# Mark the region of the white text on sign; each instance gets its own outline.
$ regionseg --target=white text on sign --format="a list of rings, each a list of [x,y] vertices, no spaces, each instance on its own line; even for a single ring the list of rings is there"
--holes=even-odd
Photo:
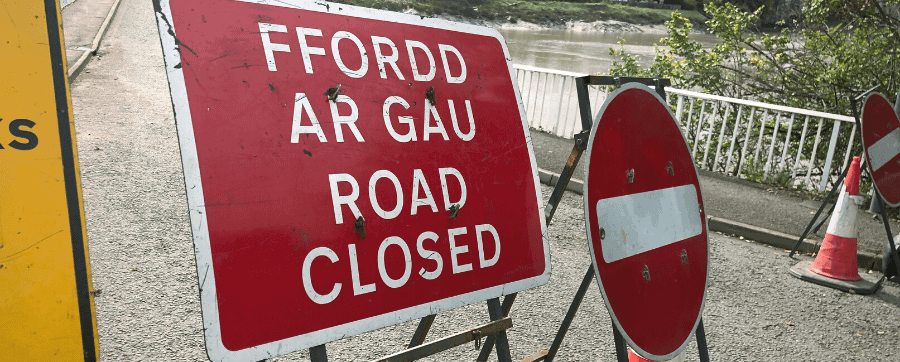
[[[399,142],[429,141],[433,135],[438,135],[445,141],[449,140],[449,135],[440,115],[439,106],[426,99],[422,110],[411,114],[423,114],[420,138],[413,117],[409,114],[397,116],[395,124],[391,119],[391,109],[396,105],[408,111],[410,107],[409,101],[399,96],[391,96],[384,99],[382,115],[386,129],[393,139]],[[338,31],[331,35],[330,45],[331,55],[336,66],[347,76],[354,79],[362,78],[369,70],[369,51],[357,36],[348,31]],[[365,142],[365,138],[355,123],[360,119],[357,104],[350,96],[339,95],[329,104],[335,142],[345,142],[344,130],[349,131],[357,142]],[[298,143],[302,134],[315,134],[321,142],[329,142],[308,98],[309,92],[296,92],[291,130],[291,143]],[[433,51],[422,42],[411,40],[404,40],[413,81],[429,82],[434,80],[438,70],[438,65]],[[381,79],[388,79],[388,68],[399,81],[407,79],[397,65],[400,55],[395,42],[386,37],[371,36],[373,53]],[[328,52],[324,46],[312,46],[311,42],[325,41],[321,29],[295,27],[300,56],[307,74],[315,74],[313,55],[326,56]],[[467,79],[466,63],[460,52],[451,45],[437,44],[446,83],[461,84]],[[279,24],[258,23],[268,71],[278,71],[275,53],[292,53],[290,44],[272,42],[270,32],[289,33],[288,26]],[[464,141],[471,141],[475,135],[475,124],[471,101],[463,100],[467,118],[458,114],[454,100],[448,99],[446,108],[452,123],[453,130],[457,137]],[[348,40],[354,44],[361,61],[358,69],[350,69],[344,62],[338,47],[342,40]],[[343,115],[338,111],[340,103],[349,106],[350,113]],[[452,69],[448,57],[453,57],[459,64],[459,69]],[[395,125],[404,125],[410,129],[404,133],[398,132]],[[461,118],[468,121],[468,130],[464,132],[460,122]],[[309,118],[309,125],[303,125],[303,118]]]
[[[391,236],[383,240],[378,248],[377,259],[378,271],[381,281],[390,288],[400,288],[409,281],[412,270],[412,255],[406,242],[399,237]],[[332,263],[339,261],[338,253],[327,247],[318,247],[309,252],[303,262],[302,278],[305,291],[311,300],[318,304],[326,304],[336,300],[342,289],[342,283],[335,283],[327,294],[321,294],[312,286],[312,262],[319,257],[324,257]],[[499,259],[501,249],[499,236],[495,228],[489,224],[475,225],[475,235],[479,259],[478,268],[485,268],[495,265]],[[434,250],[426,248],[425,242],[428,241],[436,246],[441,239],[437,233],[426,231],[419,235],[416,242],[416,251],[420,258],[432,260],[436,265],[435,269],[430,271],[423,267],[417,273],[426,280],[434,280],[442,274],[444,262],[440,254]],[[447,230],[447,242],[450,253],[452,275],[473,270],[473,263],[461,264],[458,260],[459,255],[469,252],[469,246],[458,243],[461,235],[468,235],[468,228],[462,227]],[[347,250],[350,266],[353,294],[355,296],[376,291],[376,282],[366,284],[361,280],[357,253],[355,244],[349,244]],[[385,254],[390,246],[398,247],[403,255],[404,265],[403,274],[396,279],[389,275],[385,263]],[[489,257],[485,255],[484,245],[487,241],[486,235],[493,239],[495,254]],[[322,273],[333,273],[333,270],[323,270]]]
[[[334,62],[343,73],[352,78],[362,78],[368,72],[369,66],[368,52],[360,39],[351,32],[343,31],[337,31],[331,36],[330,47]],[[432,81],[437,73],[437,65],[432,51],[424,44],[418,41],[410,40],[404,40],[414,81]],[[399,58],[399,53],[394,42],[389,38],[372,35],[371,39],[377,65],[381,78],[388,79],[386,65],[390,65],[395,76],[400,80],[406,79],[397,65]],[[463,83],[467,75],[464,59],[459,51],[451,45],[439,44],[438,46],[447,83]],[[275,52],[292,52],[289,44],[273,43],[270,38],[269,32],[289,33],[287,26],[278,24],[259,23],[260,34],[269,71],[277,71]],[[314,74],[314,69],[312,55],[326,56],[326,48],[311,46],[307,37],[323,37],[323,32],[319,29],[295,27],[301,57],[307,74]],[[341,40],[349,40],[355,45],[362,60],[359,69],[351,69],[344,64],[339,49],[339,44]],[[448,62],[448,55],[455,56],[461,66],[458,75],[453,75]],[[422,61],[417,59],[416,50],[428,59],[428,67],[422,67]],[[390,51],[387,55],[384,51],[385,47]],[[424,68],[428,70],[423,73]]]
[[[351,82],[368,74],[371,64],[375,64],[382,79],[424,82],[434,81],[439,70],[443,70],[443,80],[450,84],[463,84],[467,77],[466,63],[460,51],[451,45],[439,44],[435,50],[416,40],[395,41],[386,37],[370,36],[371,46],[351,32],[341,30],[328,35],[319,29],[258,22],[263,50],[269,72],[279,71],[276,58],[283,56],[295,56],[301,58],[305,74],[315,74],[317,62],[332,61]],[[385,220],[397,218],[405,209],[413,216],[425,209],[438,213],[438,201],[443,201],[443,211],[455,206],[461,208],[466,202],[467,191],[464,177],[457,169],[446,167],[437,169],[443,198],[436,201],[421,169],[414,170],[411,183],[403,183],[391,170],[377,170],[367,180],[344,172],[328,176],[336,224],[343,224],[346,218],[352,223],[362,215],[356,202],[367,198],[376,215]],[[400,96],[390,96],[378,100],[382,105],[380,119],[391,138],[400,143],[427,141],[449,141],[452,135],[465,142],[473,140],[476,133],[475,117],[471,100],[448,99],[438,102],[425,96],[418,109],[411,109],[411,101]],[[449,228],[444,236],[432,231],[422,232],[415,241],[415,251],[422,260],[430,260],[431,268],[421,268],[417,273],[423,279],[434,280],[444,273],[444,258],[436,250],[440,244],[450,252],[449,268],[453,275],[492,266],[498,262],[501,248],[499,234],[494,226],[485,223],[469,227]],[[295,93],[290,142],[299,143],[302,135],[315,135],[319,142],[367,141],[357,124],[361,119],[357,101],[345,94],[337,94],[328,102],[333,134],[321,126],[330,120],[320,120],[309,97],[321,92],[307,90]],[[379,281],[360,278],[375,273],[360,273],[360,255],[355,244],[348,244],[346,250],[353,296],[374,292],[379,284],[398,289],[407,284],[412,275],[412,244],[395,235],[381,240],[376,257]],[[313,285],[314,275],[336,273],[327,266],[340,261],[339,251],[325,246],[313,248],[304,258],[302,272],[304,290],[313,303],[324,304],[332,302],[341,294],[343,283],[334,283],[329,290],[316,290]],[[396,204],[383,205],[375,191],[378,184],[383,188],[393,186]],[[296,42],[272,41],[271,33],[296,34]],[[401,275],[389,275],[386,260],[404,264]],[[477,248],[478,262],[462,262],[458,256],[471,252],[469,247]],[[341,54],[339,44],[349,42],[354,54]],[[410,74],[403,74],[397,62],[408,62]],[[450,195],[450,182],[458,183],[459,195]],[[359,66],[348,66],[343,59],[355,59],[359,55]],[[486,255],[485,244],[493,242],[493,255]],[[339,185],[349,186],[349,192],[341,194]],[[402,59],[397,44],[404,46],[406,53]],[[404,207],[404,195],[410,195],[408,208]],[[453,132],[442,121],[449,118]],[[385,254],[400,255],[404,257],[385,258]],[[404,184],[409,186],[410,194],[404,192]],[[361,190],[369,195],[361,195]]]

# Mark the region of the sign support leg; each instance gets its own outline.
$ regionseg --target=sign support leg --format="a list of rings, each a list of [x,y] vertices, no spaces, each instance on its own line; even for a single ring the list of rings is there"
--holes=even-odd
[[[482,347],[479,355],[476,361],[479,362],[486,362],[492,351],[496,342],[496,335],[491,335],[486,338],[485,342]],[[503,316],[508,316],[511,309],[511,307],[517,296],[517,292],[504,297],[502,305]]]
[[[709,355],[705,331],[702,318],[702,316],[695,332],[695,336],[697,343],[698,353],[700,362],[709,362]],[[624,338],[615,326],[613,326],[614,337],[616,348],[617,362],[628,362],[628,353]]]
[[[554,359],[568,330],[587,291],[594,276],[594,269],[592,264],[587,270],[580,286],[564,318],[556,335],[549,351],[548,351],[544,360],[548,362]]]
[[[316,346],[309,348],[310,358],[311,362],[326,362],[328,361],[326,348],[325,343],[321,345]]]
[[[436,316],[436,314],[432,314],[425,317],[421,318],[417,328],[409,344],[408,343],[408,348],[416,347],[424,342]]]
[[[505,329],[496,334],[496,349],[499,362],[512,362],[510,354],[509,345]],[[503,319],[504,317],[501,305],[499,298],[492,298],[487,301],[489,314],[492,321]]]
[[[703,323],[702,317],[701,317],[695,333],[695,338],[696,338],[699,357],[701,362],[709,362],[709,355],[707,343],[706,338],[705,329]]]
[[[624,338],[613,323],[613,331],[617,361],[618,362],[628,362],[629,359],[627,346]]]
[[[897,248],[894,242],[892,233],[887,216],[885,208],[882,207],[880,211],[880,215],[882,219],[882,224],[884,225],[887,236],[889,246],[895,268],[900,266],[900,257],[898,254]],[[880,198],[882,197],[876,190],[876,196]],[[886,265],[882,268],[886,270]]]

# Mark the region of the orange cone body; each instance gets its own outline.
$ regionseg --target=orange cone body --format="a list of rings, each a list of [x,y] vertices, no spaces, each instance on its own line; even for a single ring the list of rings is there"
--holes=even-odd
[[[831,278],[848,281],[856,281],[862,279],[858,273],[857,256],[857,241],[856,220],[858,209],[849,196],[858,196],[860,172],[860,157],[854,157],[838,198],[827,232],[815,261],[810,265],[809,270],[817,274]]]
[[[641,357],[634,352],[634,351],[629,348],[629,352],[628,361],[631,362],[652,362],[648,360]]]
[[[636,353],[630,348],[628,348],[628,362],[653,362],[650,360],[646,359],[642,357]],[[683,350],[682,353],[678,355],[674,358],[669,360],[665,362],[685,362],[685,353]]]

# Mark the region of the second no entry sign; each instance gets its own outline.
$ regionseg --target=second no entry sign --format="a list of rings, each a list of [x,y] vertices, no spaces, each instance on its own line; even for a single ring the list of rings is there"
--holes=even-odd
[[[687,145],[671,112],[660,97],[646,86],[630,82],[610,94],[594,124],[589,145],[584,197],[587,233],[600,288],[614,323],[630,345],[643,356],[657,360],[671,359],[686,347],[699,321],[704,302],[708,270],[708,251],[707,228],[697,172]]]
[[[873,183],[888,205],[895,207],[900,205],[900,167],[900,122],[890,102],[882,94],[874,93],[867,97],[864,105],[861,119],[862,129],[862,137],[866,156],[873,178]]]

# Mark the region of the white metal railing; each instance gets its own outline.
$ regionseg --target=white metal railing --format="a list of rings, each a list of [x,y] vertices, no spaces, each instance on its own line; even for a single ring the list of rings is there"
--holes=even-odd
[[[671,88],[666,88],[669,104],[675,103],[675,116],[681,127],[698,167],[745,178],[758,178],[764,181],[774,174],[790,185],[799,185],[822,192],[826,190],[829,178],[821,175],[831,175],[838,152],[843,158],[842,170],[846,167],[854,148],[859,146],[856,136],[856,125],[852,117]],[[518,81],[530,126],[557,136],[569,138],[582,130],[574,79],[584,74],[520,65],[515,65]],[[606,97],[606,87],[589,86],[589,95],[594,119]],[[838,139],[849,128],[851,142],[838,151]],[[811,126],[817,128],[812,146],[808,147],[807,133]],[[828,146],[824,160],[817,157],[827,138]],[[802,132],[794,134],[794,128],[799,126],[800,119],[803,123]],[[831,128],[831,135],[823,139],[823,131]]]

